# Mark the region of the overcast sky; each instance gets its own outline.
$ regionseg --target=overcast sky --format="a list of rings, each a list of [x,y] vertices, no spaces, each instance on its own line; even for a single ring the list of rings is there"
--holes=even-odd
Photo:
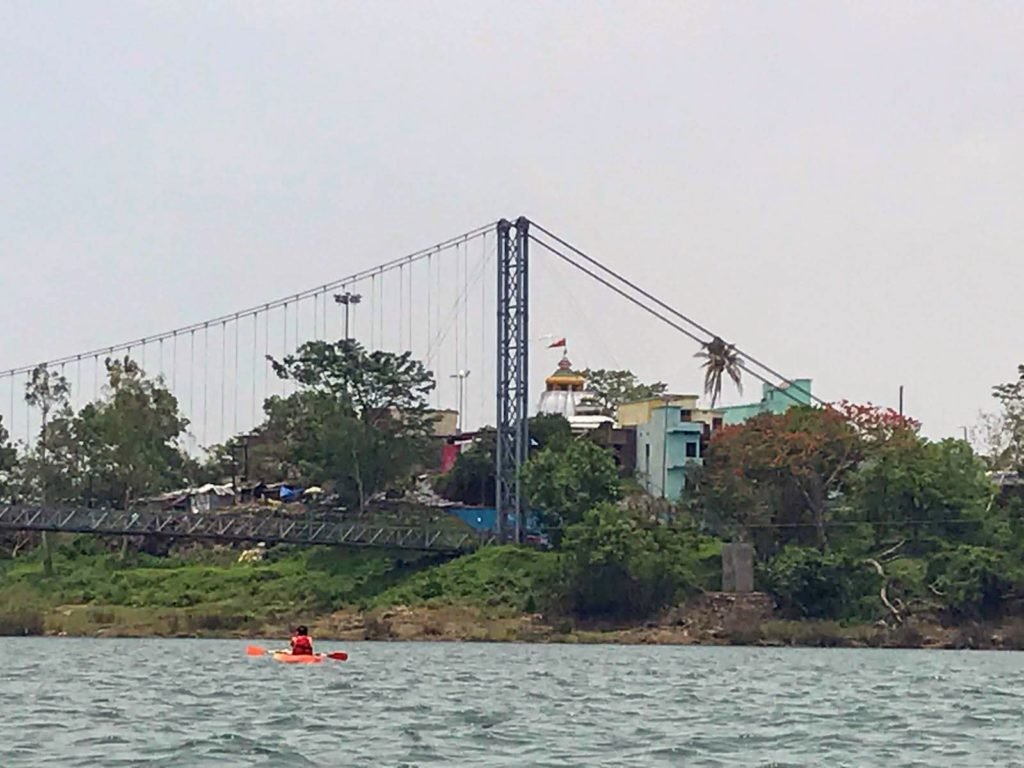
[[[5,0],[0,6],[0,368],[5,369],[198,321],[330,280],[504,216],[529,215],[791,377],[809,376],[820,396],[895,405],[899,384],[906,385],[906,406],[932,436],[956,435],[990,404],[990,386],[1015,377],[1024,325],[1024,3],[646,2],[85,2]],[[685,392],[701,389],[693,343],[637,315],[538,254],[534,268],[534,334],[567,335],[576,365],[629,367]],[[558,360],[540,345],[533,370],[541,378]],[[750,380],[743,397],[727,390],[727,403],[757,397],[758,383]]]

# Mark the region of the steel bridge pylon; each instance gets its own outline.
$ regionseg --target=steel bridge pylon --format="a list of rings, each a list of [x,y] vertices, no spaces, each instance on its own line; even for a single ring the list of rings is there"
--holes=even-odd
[[[528,395],[529,293],[528,275],[530,222],[524,217],[518,217],[514,224],[503,218],[497,225],[497,366],[496,513],[499,535],[506,540],[512,534],[516,542],[522,541],[524,523],[525,501],[521,486],[520,472],[527,459],[529,439],[528,425],[529,407]],[[514,519],[511,531],[505,522],[510,514]]]

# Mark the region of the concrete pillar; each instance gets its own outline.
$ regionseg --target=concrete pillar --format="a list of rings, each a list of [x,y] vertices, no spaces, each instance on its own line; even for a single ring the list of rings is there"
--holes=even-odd
[[[722,588],[724,592],[752,592],[754,588],[754,571],[753,548],[750,544],[732,542],[724,545],[722,549]]]

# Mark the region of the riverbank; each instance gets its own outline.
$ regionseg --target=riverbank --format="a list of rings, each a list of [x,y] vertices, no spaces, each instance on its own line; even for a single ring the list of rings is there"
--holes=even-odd
[[[511,547],[493,547],[452,561],[419,554],[276,547],[266,552],[241,552],[227,547],[195,546],[157,557],[85,536],[55,539],[52,575],[46,575],[38,551],[0,562],[0,635],[45,635],[91,637],[196,637],[239,638],[284,637],[297,622],[309,625],[317,638],[328,640],[579,643],[1010,649],[1024,650],[1024,617],[989,623],[962,622],[951,627],[938,612],[919,612],[898,625],[784,620],[771,597],[763,593],[729,594],[705,590],[690,600],[648,620],[629,623],[586,622],[544,610],[560,572],[554,553]]]
[[[843,625],[828,621],[797,621],[778,619],[768,607],[771,598],[764,594],[735,595],[710,592],[654,620],[635,625],[615,625],[555,619],[538,614],[511,614],[468,605],[398,606],[367,611],[345,610],[304,619],[318,641],[438,642],[487,642],[646,645],[719,645],[779,647],[894,648],[1005,650],[1024,651],[1024,619],[946,627],[936,620],[919,619],[895,628],[868,624]],[[41,635],[82,637],[156,637],[250,639],[287,636],[294,621],[250,618],[243,621],[229,615],[119,606],[71,605],[56,607],[45,615]]]

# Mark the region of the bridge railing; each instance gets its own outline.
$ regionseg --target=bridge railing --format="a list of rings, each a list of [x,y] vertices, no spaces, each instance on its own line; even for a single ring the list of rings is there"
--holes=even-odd
[[[458,553],[467,552],[495,543],[497,537],[488,533],[466,532],[451,528],[377,525],[369,523],[311,517],[293,518],[220,512],[200,513],[171,511],[95,509],[81,507],[26,505],[0,506],[0,530],[46,531],[106,535],[161,535],[171,537],[240,542],[258,542],[306,545],[334,545]]]

